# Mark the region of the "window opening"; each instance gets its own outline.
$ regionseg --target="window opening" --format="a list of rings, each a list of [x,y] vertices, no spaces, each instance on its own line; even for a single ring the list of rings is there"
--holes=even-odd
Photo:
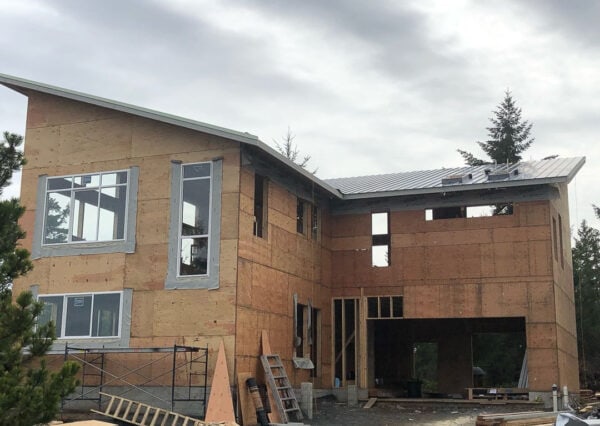
[[[558,242],[557,227],[557,223],[555,218],[553,216],[552,221],[553,242],[554,255],[555,261],[559,262],[558,261]]]
[[[305,234],[305,222],[304,218],[305,214],[305,203],[302,199],[297,199],[297,232],[301,234]]]
[[[377,267],[386,267],[390,265],[390,246],[391,240],[389,230],[389,212],[382,212],[380,213],[372,213],[371,217],[372,221],[372,266]]]
[[[211,163],[184,164],[181,185],[180,224],[179,241],[179,276],[200,275],[207,275],[209,252],[209,240],[211,200]]]
[[[254,205],[254,227],[253,232],[255,236],[262,238],[266,238],[267,208],[267,203],[266,178],[255,173]]]
[[[316,241],[319,240],[320,234],[320,212],[317,206],[313,205],[312,204],[311,226],[311,233],[312,239]]]
[[[334,387],[339,387],[344,386],[349,382],[355,383],[356,378],[356,374],[358,367],[358,359],[359,341],[357,336],[359,316],[358,312],[359,306],[359,299],[334,299],[333,303],[334,315],[334,367],[335,371],[334,382]]]
[[[429,209],[425,209],[425,220],[427,221],[443,219],[464,218],[490,217],[494,216],[509,215],[513,215],[513,203],[500,203],[502,204],[490,205],[460,206],[445,207]]]
[[[559,240],[560,254],[561,268],[565,269],[564,268],[564,257],[563,236],[563,231],[562,218],[560,214],[558,216],[558,224]]]
[[[367,319],[384,319],[403,318],[403,300],[402,296],[376,296],[372,297],[367,297]]]

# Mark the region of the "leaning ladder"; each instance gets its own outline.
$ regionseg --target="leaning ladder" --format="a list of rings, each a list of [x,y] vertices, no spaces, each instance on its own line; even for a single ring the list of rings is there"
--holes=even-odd
[[[105,410],[101,411],[92,409],[91,411],[105,416],[140,426],[204,426],[208,424],[200,420],[138,402],[118,396],[100,392],[101,395],[110,399]]]
[[[303,417],[289,380],[279,355],[271,354],[261,356],[261,360],[269,386],[274,397],[278,412],[283,423],[289,423],[288,413],[295,414],[299,422]]]

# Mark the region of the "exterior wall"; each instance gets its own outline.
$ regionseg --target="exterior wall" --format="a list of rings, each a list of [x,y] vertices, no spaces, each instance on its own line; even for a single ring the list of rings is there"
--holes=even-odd
[[[576,355],[572,293],[572,286],[567,279],[568,271],[559,277],[552,262],[551,214],[554,204],[547,201],[514,203],[514,215],[471,218],[461,218],[426,221],[424,210],[394,211],[390,212],[391,252],[390,267],[371,267],[371,219],[368,213],[335,216],[332,221],[332,291],[334,297],[349,296],[403,295],[404,317],[414,319],[500,317],[525,317],[528,343],[529,386],[533,390],[545,391],[558,382],[574,386],[577,366],[566,367]],[[554,298],[559,288],[566,296]],[[564,224],[568,224],[568,213],[562,217]],[[564,208],[567,202],[563,198],[559,204]]]
[[[129,345],[133,347],[166,347],[174,345],[208,346],[211,352],[218,349],[220,339],[224,340],[229,367],[233,371],[235,336],[236,263],[239,196],[239,144],[219,138],[118,112],[39,93],[32,93],[29,97],[25,152],[28,163],[23,169],[21,201],[27,208],[21,224],[28,234],[22,245],[31,251],[36,207],[42,208],[43,200],[36,199],[36,188],[39,175],[52,176],[123,169],[139,166],[139,186],[137,206],[137,231],[135,252],[55,257],[44,257],[34,260],[34,269],[15,283],[17,292],[38,284],[38,294],[132,289],[131,334]],[[193,162],[210,161],[216,157],[223,159],[220,259],[220,288],[215,291],[201,290],[165,290],[168,253],[169,220],[171,197],[171,161]],[[71,344],[85,347],[94,339],[79,339]],[[209,381],[216,357],[209,356]]]
[[[254,198],[254,172],[251,167],[243,167],[241,173],[239,227],[237,318],[236,333],[238,337],[236,348],[237,371],[255,373],[263,371],[258,357],[261,353],[261,330],[267,330],[272,351],[281,356],[291,382],[297,386],[310,379],[310,371],[293,368],[292,358],[295,353],[293,343],[294,294],[298,294],[298,303],[306,305],[310,298],[313,307],[321,311],[321,338],[318,344],[321,349],[321,362],[317,377],[312,379],[315,386],[330,387],[331,368],[330,364],[331,310],[329,275],[330,264],[328,212],[321,205],[321,238],[316,240],[296,232],[297,196],[280,183],[268,180],[267,208],[268,226],[265,239],[253,236]]]

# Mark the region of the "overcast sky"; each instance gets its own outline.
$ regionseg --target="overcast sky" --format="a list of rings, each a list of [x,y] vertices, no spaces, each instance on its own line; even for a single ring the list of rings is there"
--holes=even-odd
[[[463,162],[456,149],[462,148],[484,158],[475,141],[486,140],[488,119],[509,88],[525,118],[533,123],[534,145],[523,155],[526,160],[557,154],[563,157],[587,156],[586,164],[570,186],[572,225],[586,219],[598,228],[600,222],[594,219],[591,204],[600,204],[600,187],[598,130],[600,125],[600,2],[594,0],[548,1],[408,1],[154,0],[50,1],[0,0],[0,72],[133,104],[253,134],[270,145],[284,136],[289,125],[301,152],[312,155],[311,163],[320,178],[343,177],[458,166]],[[24,134],[27,98],[2,87],[0,91],[0,129]],[[15,188],[4,195],[19,194]]]

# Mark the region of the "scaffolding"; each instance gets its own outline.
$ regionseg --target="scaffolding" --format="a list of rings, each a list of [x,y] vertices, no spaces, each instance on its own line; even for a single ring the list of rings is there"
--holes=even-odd
[[[142,399],[154,405],[162,406],[174,411],[176,402],[192,402],[201,403],[201,418],[205,415],[207,395],[208,347],[201,347],[184,346],[140,348],[89,348],[75,347],[66,345],[64,353],[64,360],[75,361],[81,365],[80,385],[77,392],[64,398],[62,404],[63,409],[75,406],[78,401],[95,401],[100,409],[103,403],[102,392],[109,389],[111,393],[121,396],[135,394],[135,399]]]

